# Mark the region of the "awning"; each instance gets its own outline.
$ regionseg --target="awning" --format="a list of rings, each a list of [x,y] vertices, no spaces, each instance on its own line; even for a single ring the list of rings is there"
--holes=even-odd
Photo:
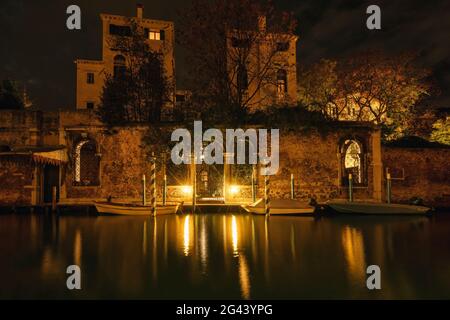
[[[49,147],[27,147],[17,148],[13,150],[6,152],[0,152],[0,161],[18,162],[19,161],[28,160],[33,162],[37,164],[41,164],[60,165],[68,162],[67,151],[66,147],[62,146],[53,146]]]

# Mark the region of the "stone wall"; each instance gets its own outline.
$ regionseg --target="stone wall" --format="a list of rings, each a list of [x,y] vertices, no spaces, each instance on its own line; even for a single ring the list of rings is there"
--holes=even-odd
[[[280,198],[290,198],[290,175],[294,173],[294,190],[296,198],[306,200],[313,198],[320,202],[335,198],[347,198],[349,189],[341,183],[341,162],[340,145],[345,139],[356,138],[364,143],[366,151],[366,171],[367,183],[363,186],[354,188],[354,195],[356,199],[365,199],[373,197],[373,174],[372,151],[372,129],[365,127],[337,127],[327,134],[312,133],[305,135],[280,133],[280,169],[278,173],[270,178],[271,197]],[[264,192],[263,177],[259,178],[258,196],[262,196]]]
[[[29,205],[32,203],[32,190],[31,186],[33,181],[33,166],[26,162],[19,161],[15,162],[3,161],[0,164],[0,205],[16,206]]]
[[[419,197],[423,199],[426,204],[439,207],[450,207],[450,173],[448,162],[450,158],[450,148],[445,149],[431,148],[411,148],[389,147],[383,147],[383,160],[384,168],[390,172],[392,177],[392,198],[394,202],[406,202],[413,197]]]

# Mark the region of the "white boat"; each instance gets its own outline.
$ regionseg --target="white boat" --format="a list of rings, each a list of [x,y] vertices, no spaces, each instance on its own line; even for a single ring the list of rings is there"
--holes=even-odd
[[[336,200],[332,200],[327,202],[327,206],[339,213],[356,214],[379,215],[423,215],[427,214],[431,212],[431,208],[415,205],[395,204],[383,203],[379,202],[361,201]]]
[[[95,202],[95,206],[99,214],[105,214],[128,215],[152,215],[152,207],[148,205],[142,205],[130,203],[123,203],[101,202]],[[157,205],[156,210],[156,215],[173,214],[177,212],[181,204],[182,203],[176,203],[174,204],[168,204],[164,206],[162,205]]]
[[[296,200],[288,199],[272,199],[269,203],[269,211],[271,215],[311,215],[315,212],[315,207],[310,205],[306,202]],[[247,205],[240,205],[246,211],[253,214],[265,214],[265,210],[264,199],[259,199],[254,203]]]

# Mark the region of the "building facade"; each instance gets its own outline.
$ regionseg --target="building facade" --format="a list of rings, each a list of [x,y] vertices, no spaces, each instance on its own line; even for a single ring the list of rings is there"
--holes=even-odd
[[[297,64],[296,49],[298,37],[293,34],[277,33],[268,31],[265,16],[259,16],[256,31],[240,30],[233,29],[228,31],[227,38],[227,68],[234,98],[240,105],[244,106],[251,112],[268,106],[285,105],[294,105],[297,101]]]
[[[100,104],[100,98],[106,75],[113,75],[121,69],[127,62],[127,57],[126,53],[118,51],[114,46],[114,37],[129,36],[131,31],[131,24],[136,23],[145,33],[149,46],[152,50],[161,54],[162,60],[167,78],[174,79],[175,71],[174,48],[174,26],[173,22],[160,20],[148,19],[143,17],[143,6],[138,4],[136,17],[129,17],[107,14],[101,14],[102,26],[102,60],[92,60],[78,59],[75,61],[76,67],[76,109],[94,109]]]

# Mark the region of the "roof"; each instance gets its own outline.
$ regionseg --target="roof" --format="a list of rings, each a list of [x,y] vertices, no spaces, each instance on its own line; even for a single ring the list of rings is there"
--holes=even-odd
[[[4,152],[0,152],[0,161],[9,161],[14,162],[22,160],[30,160],[37,164],[41,164],[60,165],[68,162],[67,152],[66,147],[62,146],[24,146],[26,147],[21,147],[8,151]]]

